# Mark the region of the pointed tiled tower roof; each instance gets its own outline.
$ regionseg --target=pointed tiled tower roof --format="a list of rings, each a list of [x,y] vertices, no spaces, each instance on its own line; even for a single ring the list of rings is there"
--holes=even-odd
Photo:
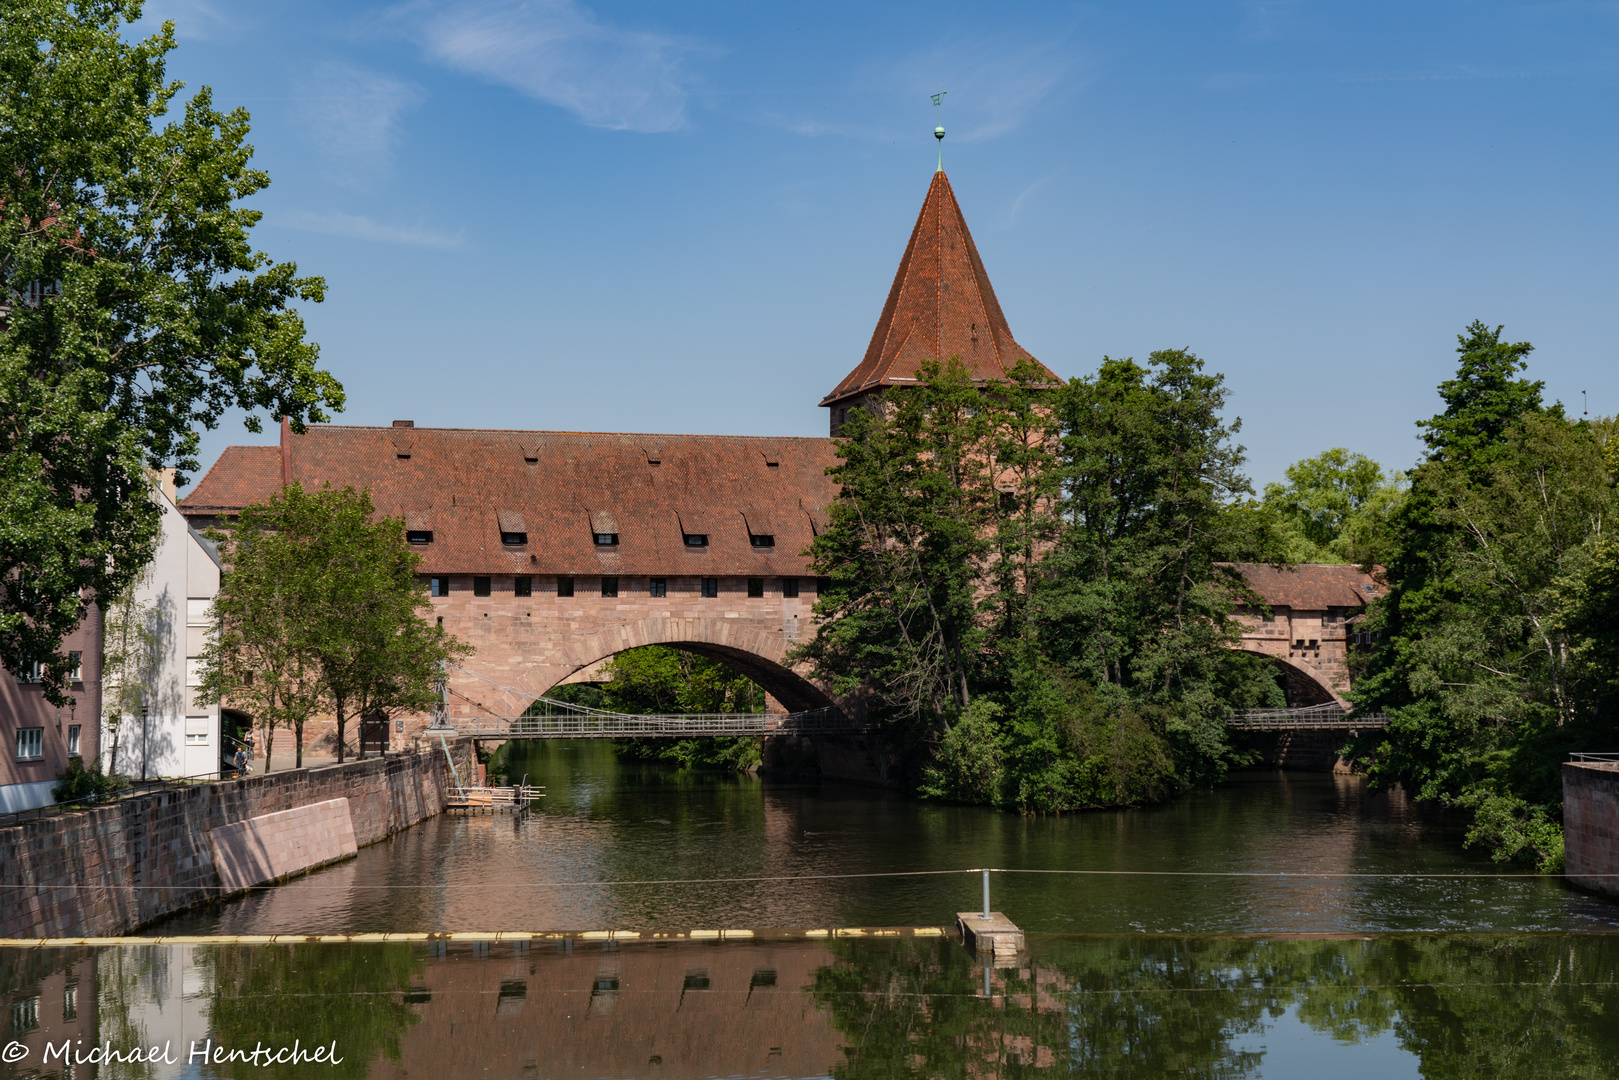
[[[912,384],[923,361],[959,356],[974,380],[1001,380],[1022,359],[1034,360],[1014,339],[944,171],[935,174],[863,361],[820,403],[825,406],[883,386]],[[1042,366],[1056,383],[1058,377]]]

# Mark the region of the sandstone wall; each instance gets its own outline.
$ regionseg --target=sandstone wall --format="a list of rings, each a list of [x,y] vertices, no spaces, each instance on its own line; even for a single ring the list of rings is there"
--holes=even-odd
[[[347,799],[355,843],[363,847],[443,811],[452,782],[442,749],[436,748],[314,769],[295,770],[169,790],[108,805],[32,819],[0,830],[0,937],[106,936],[125,933],[162,916],[228,893],[215,863],[213,829],[334,799]],[[464,771],[471,758],[470,739],[451,744]]]
[[[1565,874],[1577,885],[1610,896],[1619,897],[1619,876],[1597,876],[1619,874],[1619,762],[1566,762],[1562,767],[1564,793],[1563,806],[1565,848]]]

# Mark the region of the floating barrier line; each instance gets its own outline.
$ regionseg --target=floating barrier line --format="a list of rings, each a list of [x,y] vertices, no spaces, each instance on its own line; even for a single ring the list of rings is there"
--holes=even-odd
[[[337,886],[298,884],[301,890],[465,890],[567,888],[672,885],[708,885],[962,875],[990,873],[1089,876],[1126,876],[1282,879],[1474,880],[1527,879],[1542,880],[1619,878],[1619,873],[1546,874],[1531,872],[1505,873],[1471,873],[1280,871],[1202,871],[992,868],[984,867],[954,870],[932,870],[682,879],[636,879],[597,881],[562,881],[465,884],[352,884]],[[57,890],[187,891],[209,892],[210,886],[191,885],[61,884],[2,884],[0,889],[42,892]],[[282,887],[267,883],[245,891]]]
[[[941,926],[916,927],[849,927],[801,930],[756,931],[751,929],[734,929],[649,932],[626,930],[570,931],[418,932],[359,933],[346,934],[192,935],[93,937],[0,938],[0,948],[75,947],[174,945],[361,944],[398,943],[512,943],[575,940],[586,942],[734,941],[768,941],[840,938],[942,938],[948,931]]]

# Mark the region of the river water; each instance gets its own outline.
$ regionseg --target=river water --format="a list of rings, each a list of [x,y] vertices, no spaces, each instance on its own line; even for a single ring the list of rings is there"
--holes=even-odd
[[[1462,847],[1458,824],[1343,776],[1248,773],[1164,807],[1039,819],[921,804],[875,790],[621,768],[603,744],[531,744],[515,765],[549,795],[528,817],[446,815],[293,883],[147,927],[146,934],[531,931],[488,942],[188,944],[133,940],[117,947],[0,949],[0,979],[10,996],[10,1039],[0,1056],[0,1078],[337,1077],[407,1078],[760,1077],[914,1078],[1119,1077],[1614,1077],[1619,1063],[1619,906],[1538,876],[1496,877],[1497,866]],[[995,904],[1029,932],[1026,951],[1005,967],[991,967],[935,928],[979,904],[980,876],[958,871],[992,865]],[[197,1063],[192,1052],[280,1052],[324,1046],[339,1064]],[[159,1046],[162,1061],[60,1067],[69,1044],[75,1053]],[[701,929],[752,928],[752,940],[651,940],[653,933]],[[857,927],[912,927],[886,937],[804,933]],[[641,940],[602,940],[571,931],[637,929]]]
[[[1507,877],[1481,853],[1465,851],[1458,822],[1411,806],[1397,794],[1370,795],[1359,777],[1273,771],[1233,775],[1226,783],[1161,807],[1041,818],[925,804],[869,788],[672,772],[617,764],[607,744],[529,742],[512,761],[513,775],[547,787],[547,796],[529,816],[442,816],[360,852],[356,859],[243,899],[179,916],[147,928],[149,934],[431,931],[682,930],[696,928],[802,929],[851,926],[937,926],[981,905],[981,878],[972,873],[859,877],[828,876],[985,868],[1086,873],[1002,872],[992,878],[992,904],[1030,933],[1358,933],[1398,931],[1619,931],[1619,906],[1534,875]]]

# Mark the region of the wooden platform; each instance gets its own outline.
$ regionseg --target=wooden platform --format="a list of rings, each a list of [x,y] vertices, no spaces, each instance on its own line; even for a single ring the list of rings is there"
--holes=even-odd
[[[446,810],[461,809],[465,810],[494,812],[503,811],[520,811],[526,809],[531,801],[544,797],[544,792],[538,787],[526,784],[514,787],[473,787],[463,788],[451,794],[446,804]]]

